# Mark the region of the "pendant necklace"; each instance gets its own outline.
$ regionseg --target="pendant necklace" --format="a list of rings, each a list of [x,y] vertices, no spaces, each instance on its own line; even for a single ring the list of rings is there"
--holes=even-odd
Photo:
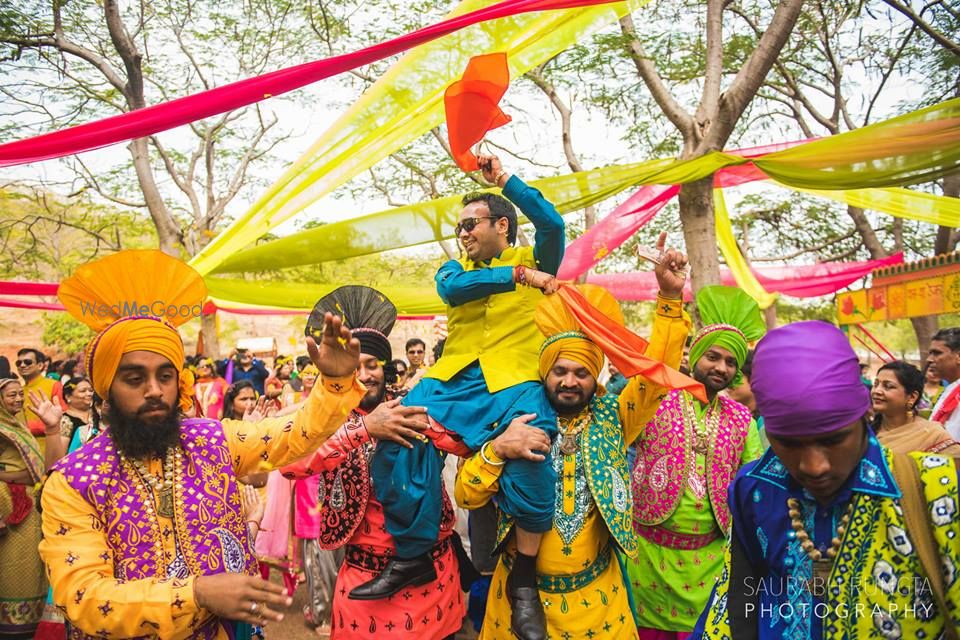
[[[561,437],[560,451],[564,456],[575,455],[580,448],[579,436],[585,427],[592,419],[592,411],[586,410],[574,418],[570,419],[562,417],[558,419],[558,424]]]
[[[159,478],[149,471],[143,461],[137,459],[129,460],[139,476],[151,488],[151,494],[155,497],[157,514],[163,518],[174,519],[174,502],[173,498],[174,470],[180,461],[181,454],[179,447],[169,447],[166,453],[163,464],[163,477]]]

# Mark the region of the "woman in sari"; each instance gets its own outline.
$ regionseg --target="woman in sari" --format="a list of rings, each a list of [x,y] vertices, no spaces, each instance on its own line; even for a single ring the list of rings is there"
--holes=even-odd
[[[960,443],[953,440],[940,423],[928,421],[916,415],[916,406],[922,395],[924,387],[924,375],[915,367],[903,361],[892,361],[879,368],[871,393],[875,417],[873,428],[881,444],[897,453],[923,452],[936,453],[952,456],[960,456]]]
[[[0,638],[33,637],[43,612],[47,591],[46,574],[37,549],[41,536],[41,518],[34,506],[34,492],[47,467],[35,437],[29,432],[24,411],[24,390],[17,378],[0,379],[0,568]],[[43,420],[45,432],[52,436],[59,436],[61,409],[36,393],[31,399],[33,411]],[[52,464],[65,450],[59,437],[51,437],[47,450],[48,463]]]

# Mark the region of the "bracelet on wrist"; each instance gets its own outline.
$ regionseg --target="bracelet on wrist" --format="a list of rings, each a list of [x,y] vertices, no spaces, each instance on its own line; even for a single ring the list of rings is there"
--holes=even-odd
[[[494,182],[497,186],[503,188],[501,187],[500,182],[501,178],[508,174],[505,170],[501,170],[495,175]]]
[[[485,463],[494,466],[502,466],[506,464],[506,460],[502,460],[499,462],[495,462],[489,459],[485,450],[489,446],[491,447],[490,454],[496,457],[498,457],[492,449],[492,443],[488,442],[483,445],[480,450],[480,454]]]

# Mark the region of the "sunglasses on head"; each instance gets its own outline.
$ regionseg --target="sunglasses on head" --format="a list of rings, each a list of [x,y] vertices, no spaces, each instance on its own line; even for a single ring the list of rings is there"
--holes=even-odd
[[[455,234],[458,235],[463,231],[468,233],[474,230],[481,220],[489,219],[494,220],[499,219],[495,216],[481,216],[477,217],[472,217],[461,220],[455,227]]]
[[[33,360],[16,360],[15,362],[16,366],[29,366],[34,364],[36,362]]]

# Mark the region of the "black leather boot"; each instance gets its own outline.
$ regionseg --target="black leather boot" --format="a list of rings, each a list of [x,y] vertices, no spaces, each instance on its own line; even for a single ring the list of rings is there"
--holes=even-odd
[[[437,577],[433,561],[429,552],[411,559],[404,559],[394,558],[389,561],[384,569],[377,577],[355,588],[349,593],[348,598],[356,600],[376,600],[389,597],[409,586],[419,586],[434,581]]]
[[[511,608],[511,631],[520,640],[547,640],[545,613],[537,587],[514,587],[509,576],[507,582],[507,593]]]

